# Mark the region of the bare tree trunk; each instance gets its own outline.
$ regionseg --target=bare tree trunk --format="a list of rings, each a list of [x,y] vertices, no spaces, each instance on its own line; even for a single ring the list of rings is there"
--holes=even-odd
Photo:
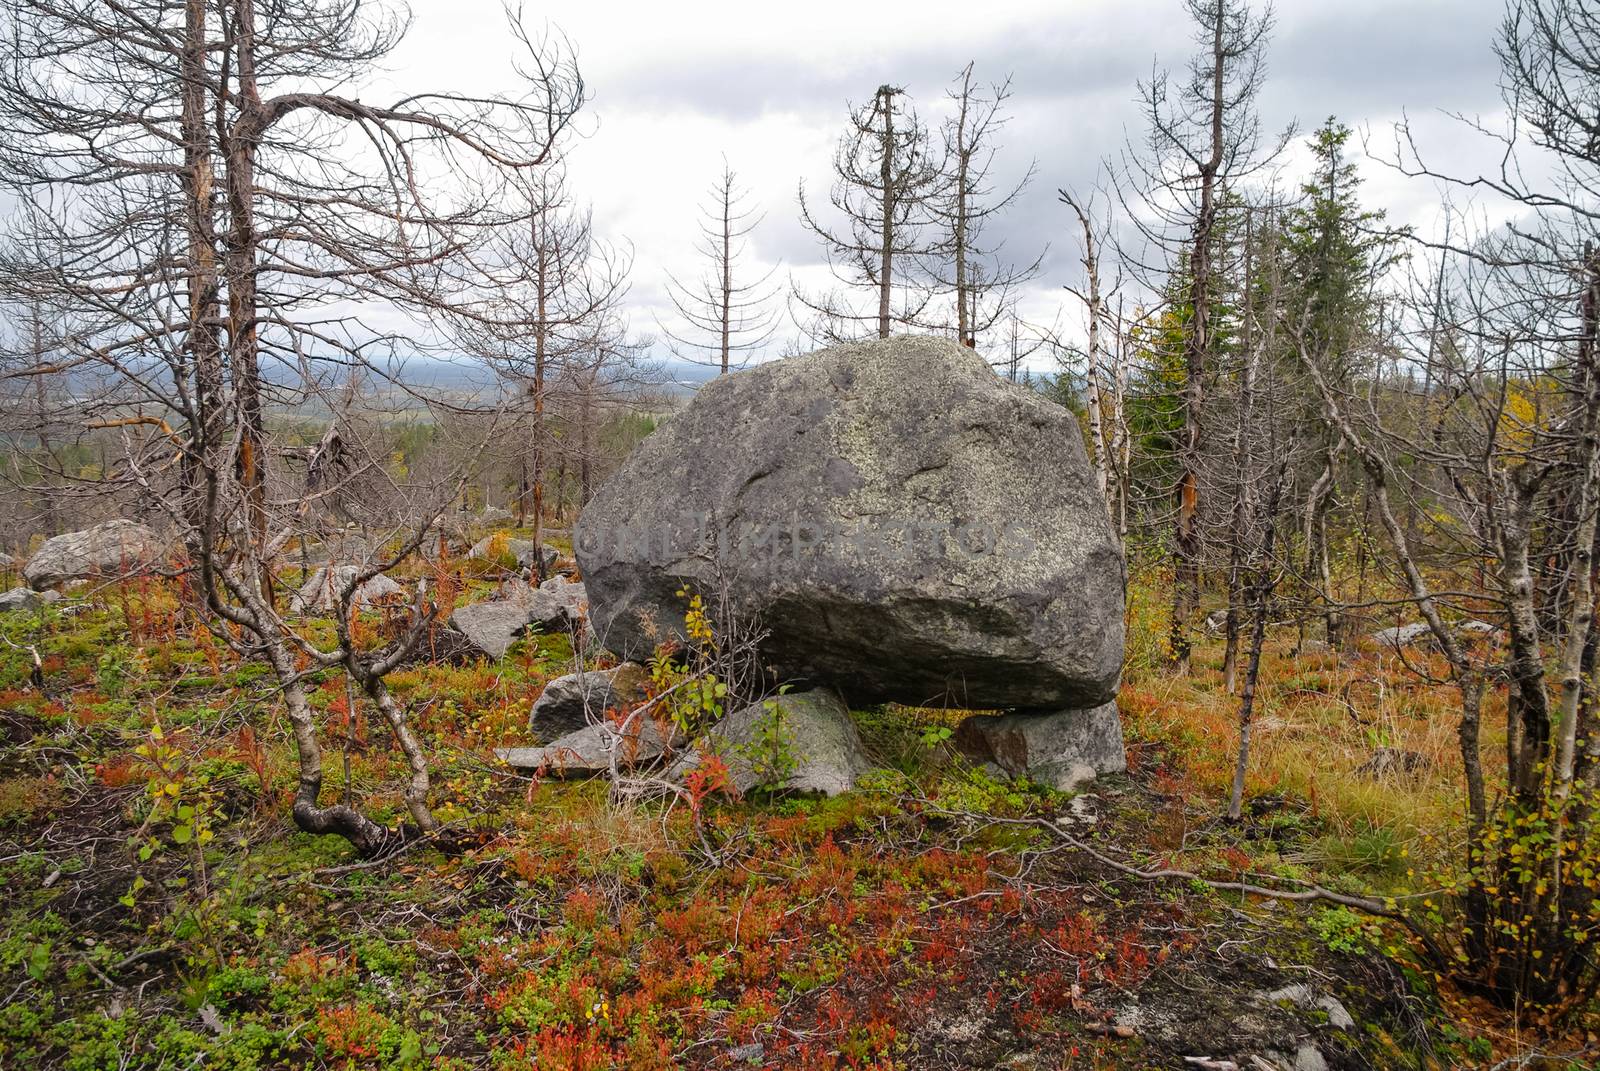
[[[957,311],[957,338],[962,345],[973,347],[975,343],[971,302],[973,295],[969,293],[968,264],[968,204],[970,193],[968,186],[971,154],[966,142],[966,130],[971,94],[972,64],[963,71],[955,138],[956,160],[955,192],[956,196],[952,233],[954,277]]]
[[[1558,668],[1560,733],[1557,746],[1553,787],[1555,823],[1555,875],[1548,895],[1559,897],[1563,882],[1565,828],[1568,821],[1565,804],[1571,799],[1577,762],[1577,748],[1585,707],[1585,655],[1593,641],[1595,583],[1593,573],[1600,495],[1600,368],[1595,367],[1600,361],[1600,253],[1590,247],[1584,267],[1587,282],[1580,300],[1580,336],[1576,358],[1585,391],[1580,400],[1582,416],[1579,446],[1580,474],[1576,500],[1577,528],[1570,567],[1570,611]],[[1584,724],[1581,731],[1592,735],[1594,726]],[[1580,806],[1591,806],[1586,798]]]
[[[890,335],[892,303],[892,279],[894,263],[894,214],[896,210],[896,180],[894,172],[895,136],[893,118],[893,102],[894,90],[888,86],[882,86],[877,93],[884,118],[884,130],[880,171],[882,212],[879,285],[878,338],[887,339]]]
[[[1126,337],[1122,325],[1122,310],[1119,298],[1114,354],[1115,362],[1113,373],[1115,412],[1113,423],[1113,444],[1111,452],[1115,459],[1117,483],[1115,521],[1120,545],[1126,547],[1128,532],[1128,502],[1131,477],[1131,434],[1127,419],[1127,364],[1125,348]]]
[[[1104,410],[1105,388],[1102,369],[1101,323],[1103,318],[1103,302],[1100,285],[1098,253],[1092,223],[1087,213],[1063,190],[1060,197],[1073,209],[1079,220],[1083,234],[1084,250],[1082,261],[1086,271],[1087,343],[1086,363],[1088,416],[1096,484],[1111,519],[1115,524],[1117,512],[1111,489],[1113,485],[1110,471],[1112,463]]]
[[[560,451],[558,455],[554,509],[556,515],[559,520],[563,516],[568,496],[568,456],[566,451]]]
[[[52,411],[48,391],[47,377],[41,371],[31,375],[34,401],[34,428],[37,441],[38,475],[39,488],[36,508],[41,528],[46,536],[58,535],[61,530],[58,504],[59,496],[48,475],[56,467],[51,432]],[[36,300],[29,311],[30,355],[35,368],[44,368],[48,362],[42,308]]]
[[[592,456],[594,437],[592,396],[592,383],[586,380],[580,389],[580,412],[579,416],[580,432],[579,455],[579,509],[585,507],[592,497]]]
[[[1230,541],[1224,633],[1225,637],[1223,672],[1225,690],[1231,694],[1235,689],[1240,628],[1239,615],[1245,564],[1245,535],[1253,509],[1251,481],[1249,477],[1250,437],[1252,427],[1255,379],[1255,313],[1252,297],[1252,216],[1247,212],[1246,221],[1244,277],[1245,281],[1245,308],[1243,318],[1243,343],[1244,363],[1241,369],[1238,411],[1235,429],[1234,473],[1235,481],[1234,538]]]
[[[730,347],[731,343],[733,287],[732,271],[733,189],[731,179],[726,177],[722,187],[721,240],[720,322],[720,374],[727,375],[730,368]]]
[[[1593,623],[1593,597],[1592,557],[1596,535],[1596,511],[1600,506],[1600,426],[1600,369],[1596,368],[1600,331],[1600,253],[1591,252],[1585,269],[1589,281],[1583,292],[1581,314],[1582,329],[1577,358],[1578,366],[1584,370],[1586,391],[1582,401],[1584,417],[1581,435],[1582,476],[1579,483],[1576,513],[1578,520],[1571,566],[1571,610],[1559,670],[1561,734],[1557,755],[1557,785],[1563,800],[1570,791],[1574,768],[1579,705],[1583,689],[1582,654]]]
[[[1307,558],[1307,574],[1315,576],[1319,585],[1317,596],[1322,605],[1326,639],[1331,650],[1339,650],[1342,643],[1341,627],[1342,621],[1332,591],[1332,573],[1327,531],[1327,515],[1335,488],[1337,458],[1339,452],[1336,444],[1329,444],[1323,453],[1323,465],[1307,495],[1302,532]]]
[[[410,729],[405,712],[400,709],[386,685],[383,675],[372,671],[370,667],[358,670],[352,664],[352,673],[361,683],[366,693],[390,727],[406,759],[410,775],[404,793],[408,810],[419,831],[425,834],[436,833],[440,825],[428,806],[430,780],[425,753]]]
[[[1211,246],[1216,216],[1215,185],[1224,154],[1225,74],[1226,53],[1224,47],[1226,4],[1218,2],[1212,19],[1211,154],[1200,165],[1200,198],[1189,255],[1191,320],[1184,338],[1185,378],[1183,393],[1184,435],[1181,456],[1182,469],[1177,489],[1177,512],[1174,547],[1175,562],[1171,644],[1173,662],[1186,673],[1192,648],[1187,633],[1189,619],[1198,603],[1199,585],[1198,487],[1205,366],[1210,349]]]
[[[541,549],[544,512],[545,423],[545,388],[548,334],[549,264],[547,244],[535,236],[536,262],[536,309],[537,323],[532,391],[533,400],[532,457],[530,477],[532,498],[534,557],[534,581],[541,584],[546,578],[544,556]],[[529,227],[536,228],[545,222],[542,211],[535,211]]]
[[[1547,752],[1551,725],[1544,659],[1529,552],[1536,488],[1520,480],[1508,492],[1507,518],[1497,526],[1496,539],[1506,582],[1508,639],[1507,771],[1511,792],[1525,810],[1536,807],[1543,781],[1542,761]]]
[[[181,454],[180,469],[184,510],[192,534],[208,523],[212,512],[206,500],[210,485],[203,470],[203,458],[220,447],[226,415],[223,411],[224,376],[220,331],[221,314],[213,199],[215,176],[207,109],[208,14],[206,0],[185,0],[185,39],[180,57],[181,93],[181,130],[184,142],[184,215],[188,252],[188,323],[185,347],[194,368],[195,391],[191,403],[189,442]]]
[[[254,0],[234,0],[232,33],[235,92],[240,114],[226,137],[227,193],[231,226],[226,264],[229,305],[229,359],[238,411],[238,478],[245,491],[250,531],[258,552],[264,548],[268,539],[265,476],[266,439],[263,410],[257,314],[258,236],[255,229],[255,160],[261,138],[268,124],[257,85],[255,61],[256,40]],[[273,581],[266,555],[260,553],[261,570],[257,581],[266,602],[273,599]]]
[[[1284,457],[1276,462],[1271,484],[1251,534],[1238,533],[1238,539],[1260,540],[1252,554],[1252,569],[1254,573],[1253,629],[1239,712],[1239,741],[1228,814],[1229,820],[1238,821],[1241,816],[1244,787],[1247,772],[1253,720],[1253,711],[1264,644],[1269,603],[1277,583],[1277,571],[1274,560],[1278,513],[1289,453],[1285,449]],[[1249,367],[1253,377],[1253,360]]]
[[[1252,491],[1247,472],[1249,451],[1248,438],[1253,412],[1255,368],[1254,354],[1247,345],[1245,363],[1242,371],[1235,455],[1236,489],[1234,520],[1234,537],[1230,544],[1230,556],[1228,580],[1228,602],[1225,621],[1225,644],[1223,674],[1225,690],[1230,694],[1235,691],[1240,630],[1239,611],[1244,592],[1245,536],[1253,510]]]
[[[353,807],[343,804],[324,807],[320,805],[323,776],[322,752],[317,737],[313,710],[310,704],[303,677],[285,643],[280,639],[263,636],[265,653],[279,683],[284,699],[299,762],[299,776],[292,812],[297,827],[306,833],[342,835],[363,858],[381,855],[400,839]]]
[[[1242,814],[1242,802],[1247,771],[1253,722],[1253,709],[1257,688],[1266,629],[1267,603],[1272,583],[1263,576],[1256,584],[1256,595],[1253,606],[1253,629],[1239,711],[1239,740],[1228,814],[1229,820],[1238,821]],[[1269,524],[1265,554],[1270,558],[1273,526]],[[1263,571],[1270,571],[1272,567],[1269,561],[1262,565]]]
[[[1367,474],[1372,504],[1388,536],[1412,597],[1450,665],[1461,697],[1461,714],[1457,732],[1468,796],[1469,837],[1474,845],[1479,844],[1488,813],[1480,746],[1481,705],[1484,687],[1482,673],[1462,649],[1453,632],[1444,623],[1431,588],[1417,564],[1405,532],[1392,508],[1388,493],[1389,463],[1366,442],[1347,417],[1317,363],[1306,350],[1303,337],[1299,342],[1303,366],[1307,368],[1323,402],[1324,411],[1344,442],[1348,443]]]

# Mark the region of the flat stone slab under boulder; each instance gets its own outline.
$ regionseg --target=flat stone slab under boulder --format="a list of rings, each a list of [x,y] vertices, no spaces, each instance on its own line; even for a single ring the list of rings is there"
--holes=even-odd
[[[1125,771],[1126,756],[1118,711],[1113,701],[1086,709],[1068,709],[1050,713],[1021,713],[1001,715],[974,715],[961,721],[951,741],[971,762],[993,764],[1011,776],[1026,776],[1033,781],[1060,791],[1075,790],[1100,775]]]
[[[609,709],[631,706],[647,698],[648,675],[641,665],[625,663],[614,668],[570,674],[550,680],[531,708],[529,727],[541,740],[554,741],[598,722]]]
[[[588,725],[541,747],[504,748],[495,750],[497,757],[513,767],[536,770],[551,776],[583,776],[610,771],[614,754],[619,769],[629,769],[658,759],[666,753],[670,741],[651,717],[633,718],[624,733],[617,725],[599,724]]]
[[[336,609],[339,590],[361,571],[354,565],[323,566],[313,573],[291,598],[290,605],[292,611],[301,613],[316,612],[330,612]],[[361,583],[354,592],[352,604],[357,607],[369,606],[381,599],[404,595],[405,589],[387,576],[379,574]]]
[[[31,589],[41,590],[74,580],[117,576],[138,571],[160,560],[164,552],[164,542],[152,528],[119,518],[88,529],[57,535],[45,541],[22,569],[24,578]]]
[[[785,694],[741,709],[719,721],[672,770],[671,776],[680,780],[713,753],[727,766],[729,787],[741,796],[757,788],[832,795],[850,791],[860,777],[872,768],[858,730],[841,696],[829,689]]]
[[[844,346],[767,363],[705,383],[690,404],[645,439],[583,511],[573,536],[597,634],[622,657],[645,659],[660,639],[684,636],[685,585],[709,596],[719,584],[738,612],[769,632],[761,653],[780,679],[832,686],[854,702],[888,701],[978,709],[1091,707],[1114,697],[1123,651],[1122,559],[1102,499],[1096,490],[1076,419],[1068,410],[996,375],[980,355],[947,339],[909,336]]]

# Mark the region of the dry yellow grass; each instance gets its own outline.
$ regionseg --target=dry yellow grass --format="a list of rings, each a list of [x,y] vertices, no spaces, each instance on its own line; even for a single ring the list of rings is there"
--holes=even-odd
[[[1367,645],[1353,654],[1293,654],[1294,635],[1287,629],[1270,637],[1263,656],[1246,787],[1247,797],[1274,794],[1307,803],[1330,835],[1350,837],[1381,831],[1413,860],[1425,863],[1450,851],[1460,832],[1464,797],[1458,737],[1459,697],[1453,686],[1425,680],[1418,669],[1442,680],[1445,668],[1440,657],[1407,650],[1405,660]],[[1202,792],[1223,800],[1230,785],[1237,751],[1239,696],[1225,691],[1221,670],[1222,644],[1218,641],[1197,646],[1189,674],[1177,676],[1158,666],[1131,665],[1119,700],[1131,739],[1157,740],[1170,746],[1186,774]],[[1504,696],[1490,694],[1483,709],[1482,762],[1491,778],[1504,768]],[[1421,757],[1416,771],[1375,775],[1361,769],[1379,747],[1399,749]],[[1142,628],[1135,618],[1129,631]]]

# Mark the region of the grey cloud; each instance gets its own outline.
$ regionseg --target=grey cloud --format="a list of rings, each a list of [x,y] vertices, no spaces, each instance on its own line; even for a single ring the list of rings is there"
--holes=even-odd
[[[646,56],[606,75],[595,86],[597,108],[642,107],[666,112],[683,110],[740,122],[779,110],[843,118],[846,101],[860,101],[885,81],[904,86],[925,106],[931,104],[966,63],[974,62],[981,78],[998,79],[1011,75],[1016,94],[1060,99],[1124,86],[1131,95],[1134,78],[1149,72],[1153,48],[1163,39],[1127,30],[1127,25],[1076,25],[1066,11],[1057,23],[1009,29],[974,39],[953,32],[949,43],[840,53],[824,58],[799,52],[776,41],[757,53],[708,48],[696,55]],[[1183,47],[1184,36],[1172,34],[1169,20],[1166,44]]]
[[[723,146],[738,167],[740,155],[778,150],[762,133],[775,115],[794,117],[812,132],[842,129],[847,101],[860,101],[884,80],[907,86],[930,121],[951,78],[970,59],[984,78],[1013,77],[1012,121],[1005,132],[995,180],[1003,186],[1037,162],[1033,185],[990,229],[1012,260],[1027,261],[1050,247],[1027,299],[1031,307],[1049,307],[1080,274],[1078,237],[1071,217],[1055,196],[1058,186],[1085,192],[1103,178],[1102,162],[1142,135],[1134,87],[1155,65],[1180,68],[1194,46],[1177,0],[1137,0],[1112,10],[1061,4],[1054,14],[973,34],[958,25],[936,42],[859,44],[841,27],[834,49],[743,34],[744,46],[708,33],[686,52],[632,50],[594,74],[597,114],[649,114],[666,126],[685,118],[747,132],[750,143]],[[1384,142],[1388,125],[1405,111],[1482,113],[1498,107],[1497,65],[1490,49],[1502,9],[1497,0],[1345,0],[1281,3],[1261,112],[1267,129],[1280,129],[1294,118],[1305,132],[1331,114]],[[760,260],[802,270],[823,260],[818,242],[799,222],[794,190],[803,170],[816,196],[825,197],[826,159],[798,159],[785,183],[768,177],[756,192],[768,213],[755,243]],[[663,298],[658,284],[635,289],[636,321],[646,323]],[[649,187],[593,189],[598,209],[608,197],[650,203]],[[1470,166],[1458,150],[1469,140],[1458,130],[1435,142],[1443,156]],[[1393,174],[1385,178],[1394,208],[1414,210],[1430,198],[1396,192]],[[671,251],[641,249],[641,270],[675,262]],[[651,204],[651,211],[691,213],[694,205]]]

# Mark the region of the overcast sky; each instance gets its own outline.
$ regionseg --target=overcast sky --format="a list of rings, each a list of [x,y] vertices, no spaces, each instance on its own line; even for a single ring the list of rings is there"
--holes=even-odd
[[[1179,0],[1058,0],[1054,2],[821,2],[777,4],[599,1],[536,9],[573,40],[592,97],[580,139],[570,147],[570,170],[575,191],[592,204],[597,231],[635,249],[631,318],[636,329],[649,332],[668,311],[663,288],[668,270],[692,276],[697,209],[725,156],[767,215],[754,240],[758,271],[781,262],[781,277],[816,278],[822,250],[797,221],[796,186],[827,190],[830,156],[851,102],[859,102],[885,81],[905,86],[930,124],[937,121],[946,85],[969,60],[983,79],[1012,78],[1013,95],[999,168],[1018,175],[1036,161],[1038,177],[1001,226],[1013,256],[1029,260],[1048,244],[1051,252],[1023,307],[1032,319],[1078,319],[1059,287],[1076,277],[1078,246],[1056,188],[1089,189],[1129,135],[1139,137],[1134,85],[1156,65],[1180,67],[1193,47]],[[1297,120],[1303,132],[1334,114],[1365,136],[1375,151],[1393,144],[1393,123],[1408,114],[1432,164],[1462,172],[1493,164],[1493,150],[1443,113],[1495,118],[1501,109],[1492,41],[1503,7],[1499,0],[1286,0],[1278,5],[1262,113],[1269,130]],[[403,88],[488,89],[508,87],[510,51],[500,0],[414,0],[415,29],[390,64],[389,78]],[[1368,199],[1398,223],[1436,226],[1440,191],[1374,163],[1363,163]]]

